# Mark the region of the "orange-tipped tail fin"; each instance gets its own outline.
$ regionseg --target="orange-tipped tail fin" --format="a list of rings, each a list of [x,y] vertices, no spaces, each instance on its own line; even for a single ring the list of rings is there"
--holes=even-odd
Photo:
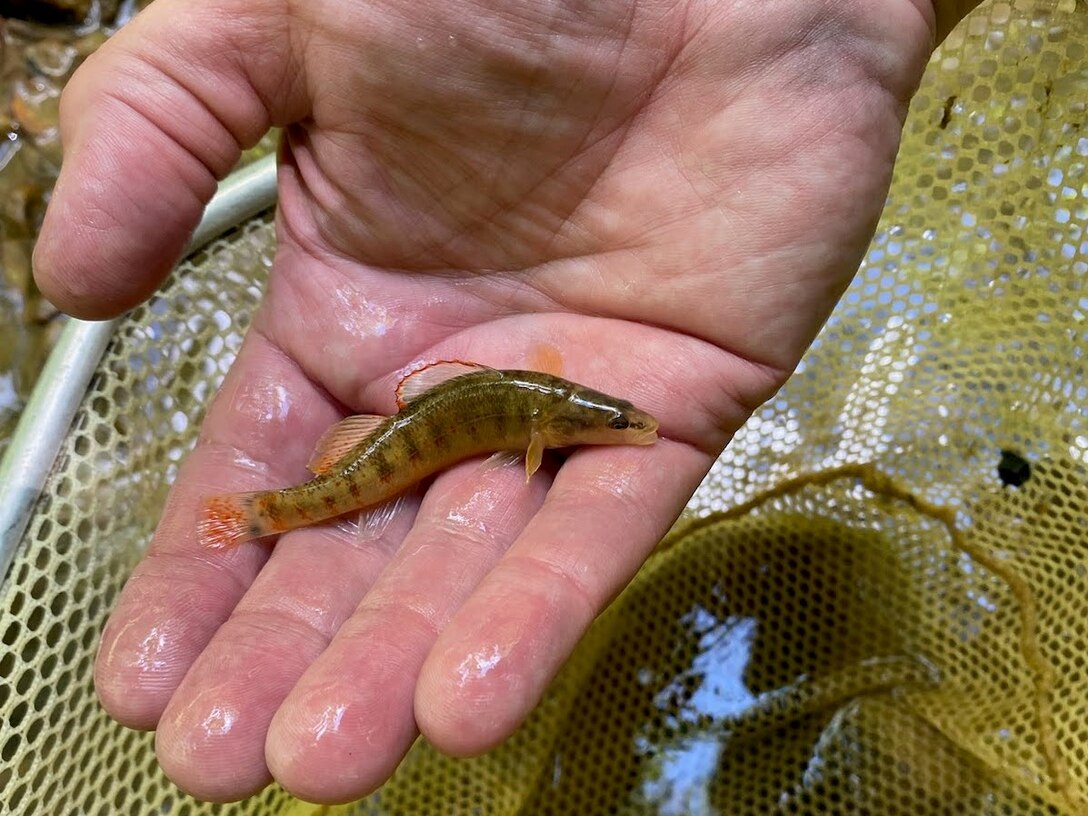
[[[240,543],[267,535],[275,531],[265,529],[259,517],[252,512],[256,493],[243,493],[208,497],[204,502],[201,518],[198,524],[198,537],[202,546],[213,549],[223,549],[232,547]]]

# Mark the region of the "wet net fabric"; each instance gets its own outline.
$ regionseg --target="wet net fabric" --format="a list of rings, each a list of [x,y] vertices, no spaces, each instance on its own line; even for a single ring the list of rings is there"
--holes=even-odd
[[[935,56],[912,108],[888,206],[860,273],[793,380],[742,429],[691,503],[690,511],[624,594],[601,616],[532,718],[505,746],[477,760],[455,762],[418,743],[390,783],[363,802],[335,809],[305,805],[274,788],[242,804],[209,807],[173,789],[155,764],[151,737],[112,725],[94,700],[90,671],[98,634],[125,576],[144,548],[178,463],[195,438],[204,407],[237,350],[269,265],[271,226],[258,219],[183,266],[162,293],[127,319],[100,366],[0,596],[0,812],[107,814],[694,814],[1076,814],[1088,810],[1088,337],[1088,135],[1084,130],[1088,94],[1088,16],[1074,5],[989,4],[962,26]]]

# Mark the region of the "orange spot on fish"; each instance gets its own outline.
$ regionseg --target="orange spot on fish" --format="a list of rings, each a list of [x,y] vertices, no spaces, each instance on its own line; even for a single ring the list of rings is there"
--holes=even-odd
[[[282,520],[282,514],[280,506],[277,503],[269,501],[260,501],[259,505],[261,513],[270,521],[273,526],[278,526]]]

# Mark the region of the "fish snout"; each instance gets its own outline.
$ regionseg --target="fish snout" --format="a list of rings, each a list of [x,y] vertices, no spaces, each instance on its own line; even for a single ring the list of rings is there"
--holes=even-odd
[[[655,443],[658,437],[657,432],[659,424],[655,418],[644,412],[636,410],[630,418],[629,439],[631,444],[642,445],[650,445]]]

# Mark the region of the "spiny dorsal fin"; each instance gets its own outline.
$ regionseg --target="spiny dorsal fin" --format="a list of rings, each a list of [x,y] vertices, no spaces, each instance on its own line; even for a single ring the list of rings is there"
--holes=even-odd
[[[539,343],[534,346],[530,358],[529,367],[533,370],[559,377],[563,377],[563,360],[561,352],[556,346],[545,343]]]
[[[313,455],[307,465],[310,471],[319,475],[331,471],[351,450],[368,437],[387,418],[379,415],[354,415],[346,418],[331,426],[318,441]]]
[[[398,405],[401,409],[416,398],[440,384],[454,378],[470,373],[489,370],[487,366],[461,361],[439,361],[419,369],[405,376],[397,387],[396,395]]]

